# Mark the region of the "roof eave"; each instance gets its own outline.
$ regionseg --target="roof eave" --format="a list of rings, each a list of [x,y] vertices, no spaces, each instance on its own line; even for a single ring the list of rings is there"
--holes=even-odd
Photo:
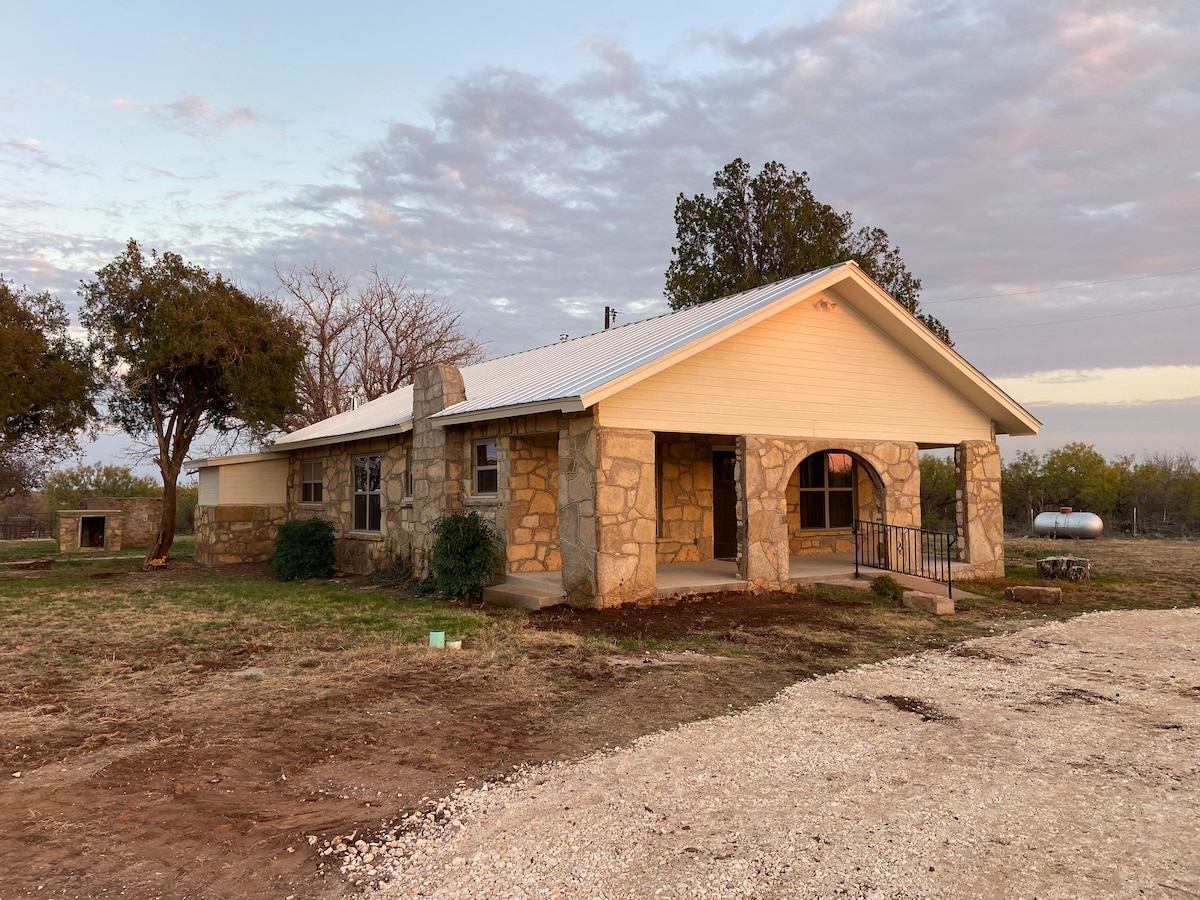
[[[345,443],[379,437],[383,437],[403,434],[412,430],[412,423],[411,419],[403,423],[376,428],[363,431],[317,437],[305,440],[281,444],[277,441],[272,446],[278,448],[277,452],[288,452],[294,450]]]
[[[453,413],[453,408],[433,415],[431,419],[435,426],[442,427],[550,412],[582,412],[588,407],[579,396],[550,400],[536,401],[458,413]]]

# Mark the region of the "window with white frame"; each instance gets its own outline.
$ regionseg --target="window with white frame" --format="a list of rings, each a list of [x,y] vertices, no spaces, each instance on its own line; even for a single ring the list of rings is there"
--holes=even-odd
[[[303,460],[301,464],[301,503],[321,503],[323,499],[323,460]]]
[[[849,454],[835,451],[823,451],[810,456],[801,463],[797,471],[799,494],[799,518],[801,529],[824,529],[851,528],[854,517],[854,460]]]
[[[353,485],[354,489],[353,506],[353,531],[377,532],[381,530],[381,455],[377,454],[355,455],[353,461]]]
[[[498,463],[497,446],[495,440],[487,440],[474,443],[474,494],[485,495],[498,493]]]

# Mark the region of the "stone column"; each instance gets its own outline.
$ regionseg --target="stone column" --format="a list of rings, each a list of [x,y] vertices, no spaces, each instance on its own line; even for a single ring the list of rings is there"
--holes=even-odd
[[[460,370],[450,365],[436,364],[418,370],[415,375],[413,389],[413,565],[415,574],[420,578],[428,574],[428,556],[433,540],[432,527],[443,514],[461,509],[461,493],[465,462],[462,458],[461,442],[449,440],[444,428],[435,426],[430,419],[432,415],[467,398]]]
[[[738,499],[738,574],[755,588],[780,588],[788,583],[790,576],[790,556],[786,493],[790,471],[787,464],[789,454],[780,442],[766,437],[743,435],[737,439],[738,457],[737,487]]]
[[[1004,540],[1001,492],[1001,459],[997,444],[987,441],[966,441],[956,446],[955,453],[956,488],[956,520],[961,559],[972,564],[972,574],[976,577],[1004,577]]]
[[[605,428],[596,425],[589,414],[565,418],[560,433],[559,464],[560,541],[563,586],[568,604],[579,606],[612,606],[652,594],[656,581],[655,441],[652,431]]]

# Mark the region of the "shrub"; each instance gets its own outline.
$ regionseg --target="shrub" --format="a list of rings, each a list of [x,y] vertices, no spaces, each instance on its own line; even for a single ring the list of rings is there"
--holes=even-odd
[[[484,586],[490,581],[497,568],[497,554],[493,533],[487,522],[475,511],[468,514],[454,513],[439,519],[434,526],[434,539],[429,558],[431,574],[439,590],[448,597],[478,599]]]
[[[335,533],[333,523],[321,518],[310,518],[285,522],[279,526],[275,543],[275,550],[269,561],[276,576],[285,581],[313,578],[324,578],[333,575],[335,562],[334,547]]]
[[[885,574],[872,578],[870,584],[870,593],[878,599],[900,603],[903,599],[904,588],[894,577]]]

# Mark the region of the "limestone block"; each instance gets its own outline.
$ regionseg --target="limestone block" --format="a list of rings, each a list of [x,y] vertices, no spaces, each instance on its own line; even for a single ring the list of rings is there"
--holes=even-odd
[[[1004,597],[1006,601],[1026,604],[1059,605],[1063,603],[1062,587],[1025,586],[1006,587]]]
[[[912,590],[908,590],[903,593],[902,601],[904,606],[915,611],[924,612],[937,616],[952,615],[955,610],[953,600],[924,592]]]

